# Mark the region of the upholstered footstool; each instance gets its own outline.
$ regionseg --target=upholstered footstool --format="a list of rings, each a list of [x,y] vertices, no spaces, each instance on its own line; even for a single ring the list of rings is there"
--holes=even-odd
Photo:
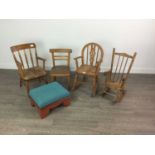
[[[34,89],[30,90],[29,94],[31,101],[31,105],[36,107],[39,113],[41,118],[43,118],[47,116],[50,110],[62,104],[65,106],[67,106],[69,105],[71,101],[70,94],[66,89],[57,82],[52,82],[52,83],[44,85]]]

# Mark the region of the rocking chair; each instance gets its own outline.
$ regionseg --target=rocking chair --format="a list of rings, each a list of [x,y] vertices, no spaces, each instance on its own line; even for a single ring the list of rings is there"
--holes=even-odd
[[[114,102],[120,102],[123,97],[125,93],[125,84],[127,80],[129,74],[135,59],[136,55],[136,53],[133,54],[133,56],[126,53],[119,53],[115,52],[115,48],[114,47],[112,57],[111,68],[110,70],[104,73],[106,77],[105,78],[105,86],[104,90],[103,95],[108,94],[114,96],[115,96]],[[109,91],[113,91],[115,93],[113,93]]]

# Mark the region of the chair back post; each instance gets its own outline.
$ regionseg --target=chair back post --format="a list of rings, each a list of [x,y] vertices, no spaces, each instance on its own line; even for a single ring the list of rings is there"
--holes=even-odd
[[[125,80],[127,80],[129,74],[131,70],[133,64],[135,60],[135,58],[137,54],[136,52],[135,52],[132,57],[132,60],[129,67]]]

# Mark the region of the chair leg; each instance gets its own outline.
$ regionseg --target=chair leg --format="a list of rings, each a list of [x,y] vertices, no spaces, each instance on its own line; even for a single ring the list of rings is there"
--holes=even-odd
[[[111,89],[105,86],[105,87],[103,91],[102,96],[103,96]]]
[[[78,78],[78,74],[76,72],[73,84],[72,90],[76,90],[75,89],[77,82]]]
[[[96,95],[96,91],[97,85],[96,87],[97,81],[96,77],[93,77],[93,81],[92,92],[92,96],[95,96]]]
[[[19,84],[20,82],[20,87],[22,87],[22,79],[20,77],[20,81]]]
[[[29,94],[29,81],[26,81],[26,89],[28,96]]]
[[[122,98],[123,98],[124,94],[122,90],[119,90],[117,93],[116,98],[116,102],[121,102]]]
[[[87,76],[83,75],[83,81],[86,81],[86,77]]]

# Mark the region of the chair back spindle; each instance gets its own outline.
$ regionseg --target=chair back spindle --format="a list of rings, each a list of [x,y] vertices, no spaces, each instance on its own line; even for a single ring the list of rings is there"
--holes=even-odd
[[[96,66],[97,64],[102,62],[103,54],[103,50],[101,46],[99,44],[95,43],[89,43],[85,45],[82,50],[82,64],[88,64],[86,65]]]
[[[112,59],[111,68],[112,75],[111,76],[111,81],[116,82],[122,82],[122,80],[126,80],[129,74],[133,63],[136,55],[136,54],[135,52],[133,56],[126,53],[126,52],[117,53],[116,54],[115,49],[113,49]]]

